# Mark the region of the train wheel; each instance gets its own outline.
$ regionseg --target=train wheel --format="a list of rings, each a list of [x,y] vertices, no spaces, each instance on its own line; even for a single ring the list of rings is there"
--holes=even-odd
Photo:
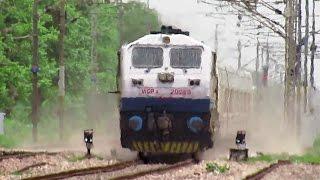
[[[145,164],[149,162],[148,155],[147,157],[146,153],[142,152],[138,152],[138,158],[144,162]]]
[[[199,163],[201,159],[202,155],[202,152],[200,151],[198,151],[192,154],[192,159],[193,159],[195,163]]]

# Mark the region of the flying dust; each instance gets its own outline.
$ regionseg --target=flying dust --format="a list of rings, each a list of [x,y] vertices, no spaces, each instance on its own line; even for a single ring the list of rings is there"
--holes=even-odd
[[[83,135],[85,129],[94,129],[93,140],[93,146],[92,153],[111,158],[111,153],[121,159],[133,159],[137,154],[121,148],[120,139],[120,131],[118,107],[118,94],[88,94],[84,100],[80,100],[79,104],[75,103],[65,105],[64,120],[64,131],[62,140],[59,137],[59,121],[56,109],[59,109],[55,106],[47,109],[42,109],[42,114],[46,114],[52,118],[48,121],[39,123],[39,138],[38,142],[32,142],[26,137],[24,142],[17,147],[29,150],[63,151],[81,152],[85,153],[86,151]]]
[[[309,89],[310,94],[312,94],[312,99],[310,97],[306,113],[301,105],[301,119],[300,124],[295,120],[284,121],[284,108],[283,87],[279,85],[270,85],[270,86],[259,89],[254,96],[253,107],[247,119],[237,116],[224,119],[220,123],[220,129],[216,134],[215,147],[211,150],[205,153],[205,159],[211,159],[217,157],[228,157],[229,148],[235,148],[235,138],[237,130],[245,130],[247,135],[246,140],[250,156],[255,155],[258,153],[277,153],[300,154],[310,147],[311,147],[316,137],[320,132],[320,119],[319,115],[320,111],[320,95],[319,91]],[[236,105],[242,105],[240,103]]]
[[[235,137],[237,130],[245,130],[247,135],[246,140],[250,155],[260,152],[265,153],[282,153],[297,154],[302,153],[304,149],[311,146],[316,136],[320,131],[320,123],[319,119],[320,109],[320,95],[319,91],[309,90],[313,97],[308,104],[308,111],[305,113],[302,111],[299,139],[298,134],[293,125],[296,121],[284,122],[283,111],[284,113],[283,102],[283,87],[278,85],[270,85],[260,89],[253,99],[253,105],[249,115],[245,118],[235,115],[226,119],[221,120],[219,131],[216,132],[215,137],[214,148],[207,150],[204,154],[204,159],[212,159],[228,156],[229,148],[235,147]],[[94,129],[93,147],[92,154],[99,154],[109,158],[112,152],[116,153],[116,156],[122,159],[133,159],[137,154],[122,148],[120,144],[120,137],[118,105],[118,95],[112,94],[106,94],[87,98],[85,107],[79,114],[79,109],[75,108],[68,108],[65,113],[65,132],[63,140],[59,140],[58,118],[54,121],[54,126],[50,125],[41,127],[46,131],[39,135],[39,142],[35,143],[28,143],[20,145],[26,149],[37,150],[60,151],[69,151],[86,152],[83,136],[83,130],[88,129]],[[51,136],[40,136],[47,134],[51,134]]]

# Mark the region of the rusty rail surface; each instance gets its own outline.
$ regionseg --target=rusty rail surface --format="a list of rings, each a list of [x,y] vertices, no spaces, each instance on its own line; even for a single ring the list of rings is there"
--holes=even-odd
[[[249,175],[244,178],[246,180],[259,180],[263,178],[264,176],[281,166],[290,164],[291,162],[288,160],[280,160],[276,163],[272,164],[269,166],[260,170],[253,174]]]
[[[71,171],[66,171],[50,174],[45,175],[41,176],[30,177],[28,178],[24,178],[24,180],[53,180],[69,178],[79,176],[83,176],[87,175],[103,173],[115,171],[123,169],[140,163],[139,161],[135,160],[133,161],[129,161],[117,163],[112,165],[100,166],[87,168],[70,170]]]
[[[122,175],[111,178],[109,179],[112,180],[118,180],[129,179],[133,179],[144,176],[155,173],[164,173],[171,170],[176,169],[187,166],[195,163],[194,162],[193,160],[187,160],[185,161],[180,162],[170,165],[166,165],[156,168],[151,168],[147,170],[137,172],[133,173],[127,174]]]
[[[47,163],[45,162],[41,162],[39,163],[33,164],[22,168],[12,173],[15,174],[20,174],[33,168],[47,165]]]
[[[57,152],[40,152],[24,151],[0,151],[0,162],[6,159],[13,158],[17,158],[21,159],[27,157],[39,155],[56,155],[59,153]]]

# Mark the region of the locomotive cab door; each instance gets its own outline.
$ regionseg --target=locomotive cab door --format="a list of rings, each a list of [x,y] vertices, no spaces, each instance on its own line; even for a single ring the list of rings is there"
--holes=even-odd
[[[121,50],[118,50],[117,55],[117,61],[118,59],[116,74],[115,82],[116,84],[116,89],[112,91],[110,91],[108,92],[114,94],[118,94],[122,93],[120,91],[121,86],[120,88],[120,81],[121,77],[120,79],[121,73],[121,58],[122,60]]]
[[[121,58],[122,60],[121,50],[118,50],[117,55],[118,64],[117,65],[116,75],[115,79],[116,89],[108,92],[111,99],[116,99],[117,103],[117,104],[118,109],[120,105],[121,93],[120,88],[121,90],[121,82],[120,84],[121,78]]]

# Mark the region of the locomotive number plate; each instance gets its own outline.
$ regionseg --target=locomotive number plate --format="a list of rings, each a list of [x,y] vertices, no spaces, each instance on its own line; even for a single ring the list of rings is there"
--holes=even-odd
[[[187,97],[192,95],[192,92],[190,88],[159,88],[147,87],[143,87],[139,89],[139,94],[143,96],[163,97]]]
[[[183,96],[187,95],[191,95],[191,90],[187,88],[173,88],[175,89],[171,89],[170,94],[171,95],[183,95]]]
[[[159,90],[155,88],[149,87],[143,87],[145,88],[141,88],[140,92],[141,90],[140,94],[145,95],[157,95],[159,92]]]

